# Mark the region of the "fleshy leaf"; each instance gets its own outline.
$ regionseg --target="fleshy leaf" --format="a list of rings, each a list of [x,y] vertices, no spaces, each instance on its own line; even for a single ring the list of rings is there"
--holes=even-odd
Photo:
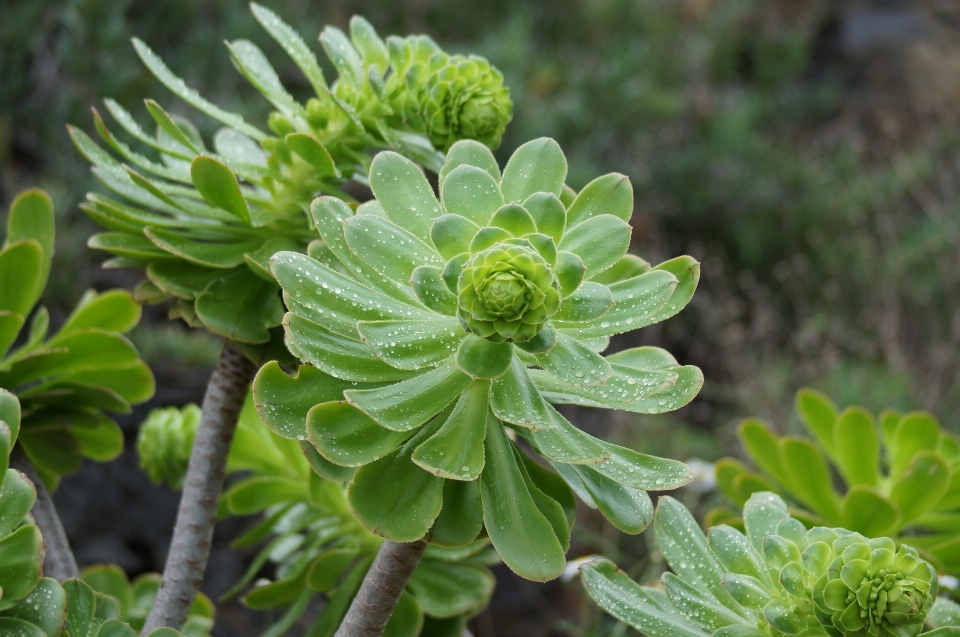
[[[500,184],[505,202],[521,203],[534,193],[545,192],[559,196],[562,190],[567,171],[567,162],[557,142],[548,138],[540,138],[521,145],[513,154],[504,169]]]
[[[439,430],[414,450],[412,457],[413,462],[432,474],[452,480],[473,481],[479,478],[484,466],[484,441],[488,428],[500,425],[489,409],[489,381],[475,380],[461,393],[458,401]]]

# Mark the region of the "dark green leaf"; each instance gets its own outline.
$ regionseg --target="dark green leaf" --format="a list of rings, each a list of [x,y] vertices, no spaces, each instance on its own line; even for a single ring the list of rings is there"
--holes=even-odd
[[[513,346],[510,342],[496,343],[469,333],[461,342],[456,357],[456,363],[461,371],[474,379],[493,379],[502,376],[508,369],[513,359]]]
[[[473,481],[478,479],[484,466],[484,439],[488,429],[496,420],[489,408],[489,381],[475,380],[462,391],[458,401],[439,430],[414,450],[412,457],[413,462],[432,474],[452,480]]]
[[[198,316],[210,330],[231,340],[253,343],[264,343],[270,340],[270,329],[279,325],[283,318],[283,309],[276,286],[246,271],[241,270],[227,275],[212,283],[196,300],[196,311]]]
[[[394,449],[409,436],[409,432],[396,432],[383,428],[365,414],[351,405],[342,402],[333,401],[315,405],[307,414],[307,432],[310,441],[326,459],[338,465],[349,467],[355,467],[365,465],[382,457]]]
[[[445,480],[443,490],[443,502],[440,514],[437,518],[431,531],[431,544],[443,547],[462,547],[474,541],[481,532],[483,525],[483,513],[479,480],[468,482],[456,480]]]

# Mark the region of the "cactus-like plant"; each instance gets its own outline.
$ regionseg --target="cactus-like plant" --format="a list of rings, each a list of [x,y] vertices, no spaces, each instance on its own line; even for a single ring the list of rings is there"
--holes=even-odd
[[[810,389],[799,390],[795,408],[812,439],[793,435],[777,436],[768,425],[756,419],[743,420],[737,432],[744,451],[758,470],[754,470],[732,458],[721,459],[716,466],[719,489],[739,507],[755,492],[767,490],[779,492],[793,503],[795,515],[809,524],[839,525],[870,537],[890,536],[902,539],[921,551],[927,559],[951,573],[960,573],[960,466],[960,440],[942,428],[931,414],[920,412],[900,413],[887,409],[876,419],[864,407],[852,406],[839,410],[825,395]],[[736,513],[722,507],[708,513],[708,522],[736,521]],[[836,492],[831,467],[841,478],[845,491]]]
[[[670,497],[660,498],[655,523],[658,544],[671,570],[661,578],[662,589],[639,586],[606,559],[591,560],[579,568],[588,593],[604,610],[650,637],[779,637],[787,636],[822,637],[948,637],[960,635],[956,605],[944,599],[935,601],[938,587],[934,566],[920,558],[915,550],[902,544],[898,551],[890,538],[869,539],[842,528],[816,527],[809,529],[790,515],[785,502],[771,492],[753,494],[744,507],[745,534],[727,525],[714,526],[705,537],[689,511]]]
[[[328,464],[355,469],[348,492],[349,505],[365,528],[398,543],[426,538],[442,546],[469,545],[484,529],[507,565],[525,577],[544,581],[560,574],[572,520],[563,511],[572,489],[624,531],[639,533],[653,517],[647,490],[672,489],[689,481],[689,470],[679,462],[651,457],[595,439],[570,424],[550,402],[658,413],[681,407],[695,396],[703,380],[698,368],[680,365],[667,352],[650,346],[601,357],[610,337],[670,318],[687,304],[696,286],[700,267],[691,257],[681,257],[653,267],[627,252],[633,203],[629,180],[618,173],[598,178],[577,195],[565,187],[566,159],[555,141],[542,138],[519,147],[502,172],[487,147],[469,140],[452,145],[441,173],[439,202],[422,172],[411,161],[388,151],[375,157],[368,176],[376,199],[354,210],[338,198],[322,197],[312,204],[313,219],[323,240],[304,255],[284,251],[270,261],[289,309],[284,321],[287,347],[307,364],[291,379],[274,363],[262,368],[254,384],[255,399],[266,424],[281,436],[310,441]],[[553,466],[560,476],[533,462],[512,440],[518,437]]]

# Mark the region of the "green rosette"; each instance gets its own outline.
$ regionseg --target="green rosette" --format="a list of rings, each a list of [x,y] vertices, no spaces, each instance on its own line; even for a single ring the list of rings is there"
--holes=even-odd
[[[368,177],[376,199],[353,209],[334,197],[319,197],[310,208],[322,240],[306,256],[284,251],[270,261],[289,310],[284,319],[286,346],[305,363],[293,378],[271,363],[259,372],[253,394],[264,421],[280,436],[310,442],[326,464],[352,473],[347,499],[358,520],[371,532],[399,542],[426,537],[439,546],[463,546],[487,535],[507,565],[526,578],[547,580],[561,573],[574,515],[573,491],[626,532],[637,533],[648,525],[654,512],[647,491],[676,488],[690,480],[689,468],[678,462],[656,458],[599,440],[574,427],[552,404],[573,404],[650,414],[677,409],[693,399],[702,383],[702,374],[655,347],[641,347],[602,357],[611,336],[666,320],[686,306],[696,286],[700,267],[691,257],[680,257],[654,267],[628,252],[633,201],[629,181],[618,173],[597,178],[577,194],[564,186],[567,162],[554,140],[539,139],[519,147],[502,172],[487,147],[472,140],[453,144],[440,175],[440,201],[419,167],[390,151],[375,157]],[[528,453],[543,458],[551,469],[535,462]]]

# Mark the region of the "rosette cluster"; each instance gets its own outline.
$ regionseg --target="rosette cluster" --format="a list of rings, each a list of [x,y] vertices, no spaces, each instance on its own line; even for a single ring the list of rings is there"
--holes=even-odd
[[[689,481],[689,468],[678,462],[651,457],[594,438],[574,427],[550,403],[563,403],[655,414],[679,408],[694,397],[702,383],[702,374],[658,348],[642,347],[602,357],[611,336],[662,321],[683,309],[695,289],[700,266],[684,256],[653,267],[628,252],[633,201],[628,179],[616,173],[595,179],[578,194],[564,186],[567,163],[556,141],[539,139],[519,147],[502,172],[487,147],[472,140],[452,145],[440,174],[440,201],[419,167],[393,152],[376,156],[368,176],[376,199],[354,208],[331,196],[317,199],[310,210],[323,242],[312,243],[308,255],[280,252],[271,262],[289,310],[284,319],[287,348],[306,363],[292,379],[275,364],[264,366],[254,384],[254,397],[265,422],[280,436],[309,441],[328,465],[349,481],[348,500],[357,519],[370,531],[399,542],[427,538],[440,546],[463,546],[485,531],[505,562],[523,577],[544,580],[560,575],[573,519],[572,489],[624,531],[640,532],[653,517],[648,491],[674,488]],[[514,443],[519,436],[557,472],[535,463]]]
[[[705,537],[689,511],[670,497],[661,497],[656,516],[657,542],[672,571],[662,575],[662,590],[637,585],[606,559],[591,561],[580,568],[585,587],[594,600],[609,613],[651,637],[780,637],[784,636],[825,637],[954,637],[960,634],[960,610],[951,602],[937,599],[936,571],[909,546],[901,545],[898,551],[890,538],[870,539],[841,528],[807,527],[790,516],[785,502],[771,492],[755,493],[744,507],[745,534],[727,525],[714,526]]]
[[[180,409],[173,407],[160,408],[152,410],[140,426],[137,441],[137,449],[141,468],[146,471],[153,483],[158,484],[164,482],[177,490],[181,490],[185,478],[194,441],[202,414],[200,408],[194,404],[189,404]]]

